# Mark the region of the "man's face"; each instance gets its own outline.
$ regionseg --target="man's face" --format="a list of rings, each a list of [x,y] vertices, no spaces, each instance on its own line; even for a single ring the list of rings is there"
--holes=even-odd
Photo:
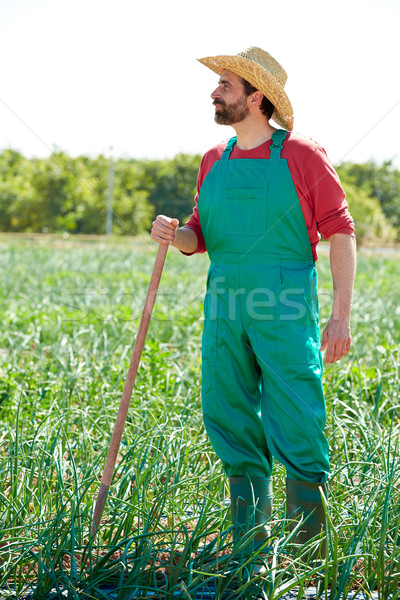
[[[215,109],[215,121],[219,124],[232,125],[241,122],[248,116],[249,112],[247,102],[248,98],[245,93],[242,82],[240,77],[228,70],[224,70],[221,75],[218,86],[211,95]]]

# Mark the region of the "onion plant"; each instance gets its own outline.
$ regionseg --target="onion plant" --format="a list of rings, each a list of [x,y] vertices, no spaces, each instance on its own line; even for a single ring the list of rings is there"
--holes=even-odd
[[[29,598],[119,598],[253,598],[260,592],[270,600],[279,600],[290,592],[303,599],[307,586],[316,586],[318,597],[332,600],[352,598],[357,591],[383,600],[400,597],[400,522],[399,373],[400,287],[395,258],[360,255],[353,313],[353,347],[349,357],[325,369],[324,382],[328,412],[327,435],[330,441],[332,470],[327,508],[328,558],[316,564],[308,559],[321,540],[315,539],[300,549],[294,544],[285,519],[283,467],[275,465],[275,507],[271,522],[271,537],[264,549],[266,573],[252,576],[249,561],[241,560],[241,544],[232,542],[227,482],[205,433],[201,413],[200,382],[200,355],[202,324],[202,299],[208,262],[205,255],[187,259],[172,249],[169,253],[136,384],[110,493],[99,530],[93,538],[90,534],[93,508],[156,250],[147,239],[90,242],[49,239],[26,242],[3,240],[0,249],[2,284],[0,299],[0,472],[0,586],[3,597]],[[331,285],[327,255],[323,254],[319,262],[322,325],[329,316]],[[257,534],[251,530],[244,544]]]

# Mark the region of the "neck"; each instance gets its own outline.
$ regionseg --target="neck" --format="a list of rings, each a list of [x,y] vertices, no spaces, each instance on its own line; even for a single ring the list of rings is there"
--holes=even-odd
[[[247,119],[239,123],[232,125],[235,130],[237,137],[237,146],[239,149],[248,150],[255,148],[272,138],[272,134],[277,130],[268,123],[264,116],[262,120],[261,119],[248,121]]]

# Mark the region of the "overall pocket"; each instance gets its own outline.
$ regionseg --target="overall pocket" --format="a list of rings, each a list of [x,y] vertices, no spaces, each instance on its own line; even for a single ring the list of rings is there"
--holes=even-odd
[[[220,230],[224,235],[231,236],[259,236],[265,233],[267,229],[267,204],[268,184],[263,187],[235,187],[231,188],[227,187],[222,190],[221,207],[221,217]]]
[[[320,354],[319,349],[320,341],[318,311],[317,284],[317,273],[314,265],[301,268],[281,268],[281,287],[277,309],[280,330],[279,351],[280,359],[285,360],[287,364],[320,365]]]

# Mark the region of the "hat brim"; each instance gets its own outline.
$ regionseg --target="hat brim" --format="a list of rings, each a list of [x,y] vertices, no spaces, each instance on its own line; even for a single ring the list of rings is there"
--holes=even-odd
[[[293,131],[293,110],[289,99],[284,89],[271,73],[257,63],[249,59],[239,56],[219,55],[217,56],[196,59],[201,63],[206,66],[219,75],[226,69],[238,75],[247,81],[258,90],[262,92],[274,106],[274,111],[272,117],[273,120],[285,129]]]

